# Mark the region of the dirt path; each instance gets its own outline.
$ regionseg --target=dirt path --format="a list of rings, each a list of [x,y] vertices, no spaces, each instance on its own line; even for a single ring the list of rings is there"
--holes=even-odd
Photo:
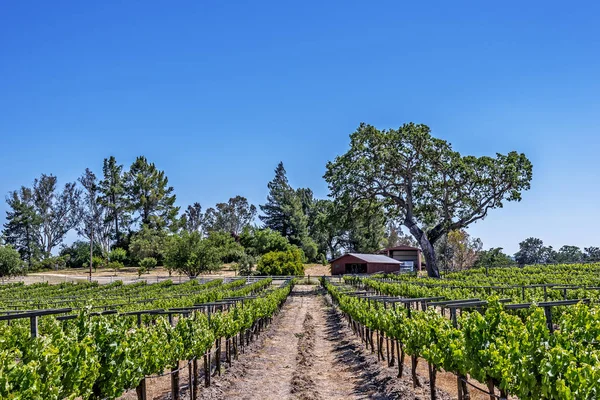
[[[429,397],[425,390],[419,389],[415,392],[408,376],[398,379],[396,369],[386,367],[384,363],[378,362],[376,356],[366,351],[360,342],[345,325],[340,316],[325,300],[323,290],[315,286],[297,285],[279,315],[274,320],[272,325],[263,335],[252,354],[243,355],[230,369],[209,388],[202,391],[201,399],[272,399],[309,400],[342,399],[346,400],[365,399],[425,399]],[[449,398],[445,394],[438,392],[441,400]]]

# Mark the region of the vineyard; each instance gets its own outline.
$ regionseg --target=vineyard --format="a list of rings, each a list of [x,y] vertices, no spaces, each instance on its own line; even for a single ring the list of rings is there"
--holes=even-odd
[[[596,399],[600,390],[600,308],[596,305],[600,289],[600,264],[580,264],[498,269],[476,269],[448,274],[441,280],[406,274],[330,277],[321,277],[321,289],[295,289],[298,280],[262,278],[174,282],[99,285],[95,283],[48,285],[11,283],[0,287],[0,399],[123,399],[276,398],[413,398],[417,396],[444,399],[454,398],[527,399]],[[156,397],[149,394],[154,381],[161,378],[167,379],[170,385]],[[342,334],[345,328],[361,347],[346,352],[353,341]],[[369,370],[362,382],[354,371]],[[448,374],[452,375],[453,390],[448,390]],[[318,299],[327,295],[334,307]],[[389,388],[392,380],[401,386]],[[374,361],[364,361],[370,355]]]
[[[270,279],[261,279],[252,283],[239,279],[226,283],[216,279],[203,284],[193,281],[177,285],[171,283],[123,285],[119,283],[103,286],[93,284],[31,285],[11,284],[0,287],[0,305],[3,309],[0,327],[0,399],[115,399],[128,390],[136,390],[138,399],[146,399],[146,379],[169,372],[172,384],[172,398],[178,399],[180,390],[179,373],[182,360],[189,370],[187,387],[192,398],[197,398],[200,375],[204,376],[205,385],[210,385],[211,375],[216,371],[220,374],[221,352],[225,353],[225,359],[229,364],[268,323],[284,302],[294,284],[288,280],[275,287]],[[204,371],[200,371],[199,362],[203,363]]]
[[[595,304],[600,288],[600,264],[576,265],[533,266],[517,269],[472,270],[450,274],[442,280],[399,275],[359,277],[345,277],[343,285],[323,280],[323,284],[345,315],[349,324],[365,343],[392,366],[397,356],[400,377],[405,355],[410,357],[414,385],[420,385],[415,373],[419,359],[427,361],[432,398],[435,398],[436,373],[441,370],[456,374],[458,399],[468,398],[473,379],[483,384],[491,399],[515,396],[521,399],[596,399],[600,392],[599,344],[600,332],[600,308]]]

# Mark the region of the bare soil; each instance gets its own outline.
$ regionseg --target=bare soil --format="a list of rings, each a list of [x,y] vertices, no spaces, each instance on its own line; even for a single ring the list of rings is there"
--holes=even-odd
[[[360,342],[342,320],[340,314],[326,301],[322,290],[314,286],[298,285],[271,326],[259,341],[255,342],[256,350],[242,355],[220,378],[216,379],[211,387],[201,389],[201,399],[221,399],[342,399],[346,400],[361,399],[429,399],[427,380],[421,376],[424,387],[413,391],[408,370],[402,378],[396,378],[397,370],[377,361],[377,356],[366,351]],[[446,400],[451,398],[446,392],[437,390],[438,399]]]

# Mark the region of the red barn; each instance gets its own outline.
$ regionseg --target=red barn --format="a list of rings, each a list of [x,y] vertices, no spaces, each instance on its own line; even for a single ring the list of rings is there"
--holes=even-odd
[[[332,275],[349,274],[355,274],[384,272],[386,273],[399,271],[402,262],[384,255],[349,253],[331,261],[331,265]]]

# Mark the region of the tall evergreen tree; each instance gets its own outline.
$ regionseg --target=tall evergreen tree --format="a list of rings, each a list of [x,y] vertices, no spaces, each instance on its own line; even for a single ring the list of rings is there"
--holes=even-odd
[[[79,217],[80,205],[79,204],[81,191],[77,188],[75,183],[66,183],[62,192],[57,192],[57,180],[56,176],[43,174],[39,179],[35,179],[33,189],[33,202],[35,211],[40,219],[40,228],[38,232],[38,240],[44,256],[47,257],[51,255],[51,251],[62,242],[67,232],[76,227],[79,221]]]
[[[168,185],[168,179],[163,171],[157,169],[154,163],[149,163],[145,156],[139,156],[131,166],[129,171],[125,175],[125,190],[130,206],[131,211],[135,214],[135,219],[141,223],[154,229],[171,228],[176,219],[178,214],[179,208],[174,205],[176,198],[173,187]]]
[[[114,226],[113,239],[117,244],[121,243],[122,233],[128,226],[130,222],[130,216],[128,208],[128,200],[125,191],[124,182],[123,165],[119,165],[113,155],[103,161],[103,178],[99,183],[98,188],[100,197],[99,201],[108,211],[108,218],[110,223]]]
[[[288,182],[285,169],[281,161],[275,171],[275,176],[273,180],[268,183],[269,193],[266,204],[260,206],[261,211],[265,214],[258,217],[264,222],[266,227],[279,232],[290,241],[291,244],[301,246],[303,242],[308,235],[307,223],[307,219],[303,211],[301,200],[296,191],[292,189]]]
[[[38,238],[41,220],[36,213],[33,201],[33,194],[32,189],[25,187],[21,187],[20,191],[14,191],[9,194],[6,200],[10,208],[6,213],[6,220],[3,233],[6,243],[12,245],[19,253],[21,257],[26,263],[30,267],[41,258],[41,250],[39,245]]]

